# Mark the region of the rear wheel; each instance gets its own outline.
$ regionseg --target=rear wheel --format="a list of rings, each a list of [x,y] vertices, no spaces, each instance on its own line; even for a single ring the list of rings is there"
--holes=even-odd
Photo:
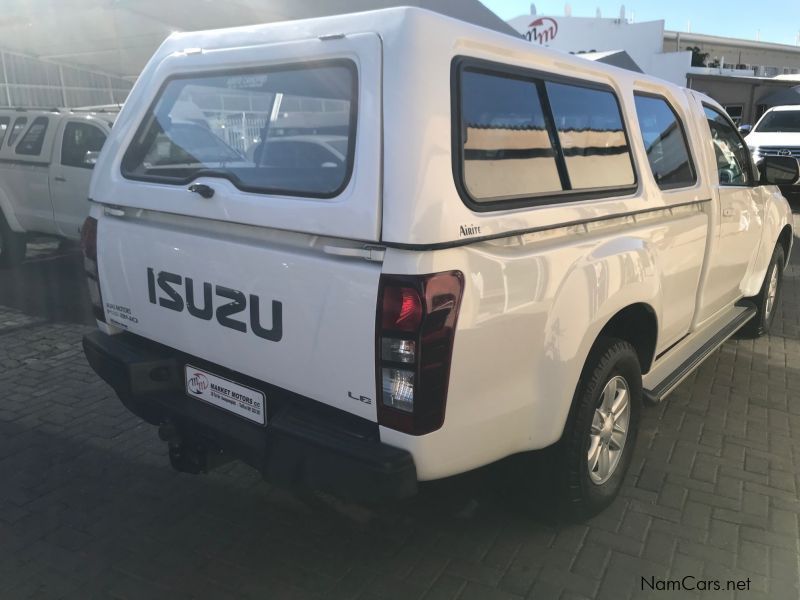
[[[574,517],[587,517],[597,513],[609,505],[618,493],[630,463],[637,434],[642,402],[641,370],[636,351],[627,341],[611,338],[601,338],[596,343],[588,359],[577,387],[569,420],[558,449],[559,466],[557,475],[568,513]]]
[[[749,337],[758,337],[768,333],[774,318],[782,287],[785,259],[783,247],[778,243],[775,248],[759,293],[754,297],[748,299],[758,308],[756,314],[741,330],[743,335]]]
[[[12,231],[1,211],[0,212],[0,268],[5,268],[17,266],[24,260],[26,253],[26,248],[27,244],[25,235]]]

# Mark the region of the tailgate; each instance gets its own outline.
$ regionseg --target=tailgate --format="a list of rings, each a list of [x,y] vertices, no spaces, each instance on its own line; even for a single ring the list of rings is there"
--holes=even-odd
[[[325,253],[313,236],[226,226],[221,229],[205,222],[201,231],[186,228],[177,220],[170,224],[105,216],[98,225],[99,269],[102,295],[107,321],[138,335],[368,419],[375,421],[375,318],[380,264],[358,259],[336,257]]]

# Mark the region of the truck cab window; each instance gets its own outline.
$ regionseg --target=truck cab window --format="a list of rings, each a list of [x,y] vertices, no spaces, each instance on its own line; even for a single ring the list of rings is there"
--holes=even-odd
[[[664,98],[641,94],[634,94],[635,104],[640,129],[649,163],[655,180],[660,189],[670,189],[693,186],[696,182],[696,176],[682,124],[674,111]]]
[[[27,124],[28,119],[25,117],[18,117],[14,122],[8,140],[8,146],[13,146],[14,142],[16,141],[20,134]]]
[[[28,129],[16,147],[16,154],[37,156],[41,153],[49,121],[46,117],[37,117]]]
[[[10,117],[0,117],[0,147],[6,135],[10,122]]]
[[[96,161],[97,156],[105,143],[106,137],[105,133],[97,127],[86,123],[70,122],[65,126],[61,154],[61,165],[91,169]]]
[[[743,140],[725,117],[715,109],[704,106],[707,121],[710,128],[713,142],[716,162],[720,185],[726,186],[743,186],[750,185],[753,180],[748,150]]]

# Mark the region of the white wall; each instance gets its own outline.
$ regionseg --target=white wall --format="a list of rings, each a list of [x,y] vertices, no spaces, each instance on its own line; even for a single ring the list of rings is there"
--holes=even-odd
[[[508,21],[509,25],[530,39],[532,43],[568,52],[625,50],[644,72],[686,86],[686,73],[691,63],[690,52],[663,53],[664,20],[630,23],[625,20],[604,18],[531,15],[522,15]]]
[[[692,53],[689,51],[673,52],[655,54],[651,55],[649,64],[640,64],[641,69],[649,74],[682,86],[687,86],[687,73],[691,67],[691,61]]]

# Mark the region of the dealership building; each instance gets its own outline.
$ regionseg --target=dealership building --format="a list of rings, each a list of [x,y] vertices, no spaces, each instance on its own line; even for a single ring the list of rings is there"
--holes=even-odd
[[[633,23],[624,18],[613,18],[566,16],[562,17],[528,14],[507,21],[516,31],[534,44],[568,52],[584,54],[593,59],[598,55],[614,52],[625,52],[641,71],[681,85],[686,85],[686,74],[691,65],[691,51],[663,52],[664,20]]]
[[[582,55],[591,60],[596,60],[639,71],[704,92],[721,103],[736,122],[752,123],[770,106],[800,103],[800,47],[790,45],[664,30],[664,20],[634,22],[626,17],[623,10],[617,18],[595,17],[538,15],[532,5],[531,13],[510,19],[507,23],[533,44]],[[692,53],[689,48],[705,56],[706,66],[692,66]]]

